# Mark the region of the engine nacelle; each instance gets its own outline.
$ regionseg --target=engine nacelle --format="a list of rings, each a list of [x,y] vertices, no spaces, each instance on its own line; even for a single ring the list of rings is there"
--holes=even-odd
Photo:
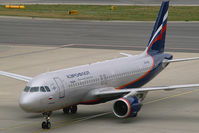
[[[113,112],[117,117],[122,118],[129,117],[133,117],[133,116],[135,117],[140,110],[142,106],[142,105],[139,99],[135,96],[131,97],[125,98],[121,98],[117,100],[116,101],[113,105]]]

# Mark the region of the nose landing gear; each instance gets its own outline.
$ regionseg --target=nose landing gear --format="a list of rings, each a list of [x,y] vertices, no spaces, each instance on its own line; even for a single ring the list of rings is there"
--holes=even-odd
[[[43,115],[45,119],[46,120],[42,122],[42,129],[50,129],[51,128],[50,117],[52,113],[53,112],[47,112],[43,113]]]

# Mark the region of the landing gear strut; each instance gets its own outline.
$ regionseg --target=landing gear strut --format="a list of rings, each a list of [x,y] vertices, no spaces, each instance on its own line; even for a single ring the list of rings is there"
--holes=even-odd
[[[52,112],[47,112],[43,113],[43,114],[45,121],[42,122],[42,128],[45,129],[50,129],[51,127],[50,118],[50,114],[51,116]]]
[[[63,107],[63,111],[66,115],[67,114],[70,112],[73,114],[75,114],[77,111],[77,105],[75,105],[70,107],[64,108]]]

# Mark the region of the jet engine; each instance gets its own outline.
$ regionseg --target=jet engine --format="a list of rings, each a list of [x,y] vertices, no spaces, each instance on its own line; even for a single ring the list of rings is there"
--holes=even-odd
[[[139,99],[137,98],[139,97],[133,96],[131,97],[127,97],[129,98],[124,97],[117,100],[115,102],[113,105],[113,112],[117,117],[121,118],[132,117],[136,117],[138,112],[139,112],[142,106],[142,105]]]

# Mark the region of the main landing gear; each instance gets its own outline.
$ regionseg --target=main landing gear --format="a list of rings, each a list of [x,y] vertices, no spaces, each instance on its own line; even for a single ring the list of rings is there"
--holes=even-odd
[[[43,114],[45,121],[42,122],[42,128],[45,129],[50,129],[51,128],[50,117],[52,113],[53,112],[47,112],[43,113]]]
[[[74,105],[74,106],[63,108],[63,112],[66,114],[69,114],[70,111],[71,113],[74,114],[77,112],[77,105]]]
[[[52,113],[53,112],[45,112],[44,111],[43,116],[45,120],[44,122],[43,120],[41,127],[42,125],[42,129],[50,129],[51,128],[50,117]],[[75,114],[77,111],[77,105],[75,105],[70,107],[64,108],[63,107],[63,111],[65,114],[69,114],[67,113],[71,112],[71,114]]]

